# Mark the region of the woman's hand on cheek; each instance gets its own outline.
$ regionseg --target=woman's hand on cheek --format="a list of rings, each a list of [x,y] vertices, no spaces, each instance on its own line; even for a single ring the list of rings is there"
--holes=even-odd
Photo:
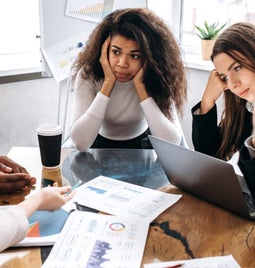
[[[134,85],[137,93],[139,97],[140,101],[142,101],[148,98],[149,96],[149,95],[145,86],[144,79],[144,67],[142,67],[137,73],[134,77],[133,80]]]
[[[140,69],[136,74],[133,79],[134,84],[135,86],[140,84],[144,84],[144,80],[143,82],[144,76],[144,69],[142,66]]]
[[[103,45],[102,46],[100,59],[99,60],[104,72],[105,80],[115,81],[116,79],[111,69],[108,58],[108,50],[110,43],[110,37],[108,37],[105,41]]]

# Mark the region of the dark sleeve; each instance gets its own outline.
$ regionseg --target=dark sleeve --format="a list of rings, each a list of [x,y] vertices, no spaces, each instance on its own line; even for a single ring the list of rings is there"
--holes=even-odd
[[[195,150],[215,157],[220,145],[221,137],[220,133],[220,129],[217,124],[217,109],[216,105],[207,113],[202,115],[196,114],[194,114],[195,111],[200,108],[201,102],[200,102],[191,109],[193,121],[192,122],[192,139],[194,147]]]
[[[255,196],[255,158],[253,158],[251,159],[247,148],[244,146],[243,146],[240,151],[240,155],[238,164],[243,174],[249,188],[253,196]]]

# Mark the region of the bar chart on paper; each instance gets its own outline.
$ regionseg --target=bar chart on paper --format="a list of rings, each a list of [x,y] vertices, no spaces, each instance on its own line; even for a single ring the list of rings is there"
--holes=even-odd
[[[76,18],[92,21],[96,22],[100,22],[104,16],[105,16],[113,11],[113,8],[114,0],[98,0],[82,1],[70,0],[67,2],[66,11],[66,16],[70,16]]]

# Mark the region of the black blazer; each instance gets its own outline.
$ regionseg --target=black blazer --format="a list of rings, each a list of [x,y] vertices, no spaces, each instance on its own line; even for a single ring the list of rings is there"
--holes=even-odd
[[[254,197],[255,195],[255,158],[250,159],[249,153],[247,148],[244,146],[243,146],[240,151],[240,155],[238,164],[243,174],[249,188]]]
[[[191,109],[193,119],[192,126],[192,139],[195,150],[206,154],[215,157],[218,150],[220,146],[222,137],[221,134],[221,129],[217,122],[217,109],[216,104],[207,114],[199,115],[194,114],[195,111],[200,108],[200,102]],[[247,148],[243,145],[245,140],[251,135],[252,131],[252,114],[248,110],[246,114],[245,125],[245,129],[243,134],[241,138],[240,155],[239,159],[238,164],[247,182],[249,188],[255,197],[255,158],[250,159],[249,153]]]
[[[200,102],[192,108],[192,115],[193,119],[192,126],[192,139],[195,150],[215,157],[217,152],[219,149],[222,140],[221,129],[217,122],[217,109],[216,104],[207,114],[199,115],[194,114],[195,110],[201,107],[200,106],[201,102]],[[252,131],[252,114],[247,110],[246,114],[245,123],[245,128],[241,138],[240,145],[240,150],[243,145],[245,140],[251,135]]]

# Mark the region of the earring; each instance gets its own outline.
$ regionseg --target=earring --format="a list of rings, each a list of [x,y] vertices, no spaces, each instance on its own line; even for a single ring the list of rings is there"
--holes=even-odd
[[[247,102],[246,105],[246,109],[251,113],[253,113],[254,109],[254,104],[251,102]]]

